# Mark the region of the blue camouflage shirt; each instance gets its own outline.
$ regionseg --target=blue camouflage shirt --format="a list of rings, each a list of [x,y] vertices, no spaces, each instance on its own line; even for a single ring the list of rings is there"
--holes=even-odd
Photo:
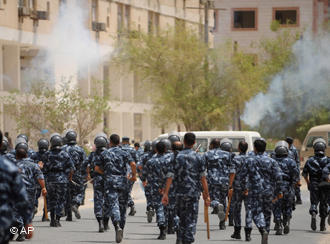
[[[288,156],[293,159],[298,166],[299,167],[300,167],[300,163],[298,151],[294,145],[290,145],[292,146],[289,149],[289,154]]]
[[[176,194],[178,197],[182,197],[199,198],[202,191],[201,178],[206,175],[206,166],[204,158],[198,153],[191,149],[185,148],[184,150],[180,151],[177,155],[174,166],[174,180],[176,183]]]
[[[47,159],[44,165],[44,168],[47,175],[47,182],[50,183],[69,183],[69,178],[70,172],[75,170],[74,164],[73,163],[69,155],[64,151],[60,149],[55,149],[57,150],[51,150],[47,152]]]
[[[25,184],[27,191],[35,191],[38,183],[38,180],[44,180],[44,178],[43,174],[38,165],[34,163],[34,161],[29,158],[23,158],[25,159],[17,160],[17,166],[22,176],[23,182]]]
[[[86,178],[86,173],[83,169],[83,162],[85,161],[86,157],[86,156],[85,152],[83,148],[75,144],[73,145],[70,144],[65,146],[64,145],[63,149],[66,153],[67,152],[75,166],[75,171],[73,175],[73,181],[78,182],[80,182],[84,175]]]
[[[91,152],[89,156],[87,158],[84,163],[85,166],[83,167],[85,168],[89,167],[90,171],[91,178],[92,178],[94,182],[99,182],[103,181],[103,176],[97,172],[95,170],[95,166],[98,165],[103,165],[102,161],[103,159],[101,155],[103,151],[99,150],[94,151],[96,152]],[[103,168],[102,169],[103,171]]]
[[[305,177],[309,176],[310,181],[311,183],[314,182],[318,183],[322,181],[322,179],[323,169],[327,166],[328,162],[328,158],[325,156],[311,156],[307,161],[303,169],[302,175]]]
[[[210,150],[204,154],[204,159],[206,163],[207,171],[207,177],[209,184],[214,185],[223,186],[224,188],[228,187],[229,183],[229,174],[231,173],[235,173],[235,170],[234,165],[232,162],[232,158],[230,153],[217,148],[218,149],[214,149]]]
[[[16,211],[23,217],[24,224],[28,224],[27,222],[30,217],[32,213],[30,211],[28,207],[30,203],[28,201],[28,197],[24,183],[17,167],[10,161],[3,157],[0,157],[0,233],[6,233],[12,224],[14,220],[14,206]]]
[[[300,172],[295,161],[291,158],[287,157],[283,158],[279,158],[275,157],[274,159],[278,164],[279,168],[280,166],[283,181],[286,182],[290,183],[290,185],[295,185],[299,180],[299,176]]]
[[[239,191],[244,190],[245,187],[249,187],[247,185],[247,182],[242,181],[247,179],[245,178],[244,180],[242,177],[242,172],[245,166],[246,166],[247,156],[246,154],[241,153],[238,155],[236,155],[232,161],[233,164],[235,168],[235,178],[233,183],[233,187],[234,191]]]
[[[38,164],[40,161],[44,163],[47,159],[47,152],[42,152],[44,153],[38,152],[34,152],[36,153],[32,154],[31,159],[35,162],[33,163]],[[46,177],[45,173],[44,168],[40,170],[43,172],[43,173],[45,177]]]

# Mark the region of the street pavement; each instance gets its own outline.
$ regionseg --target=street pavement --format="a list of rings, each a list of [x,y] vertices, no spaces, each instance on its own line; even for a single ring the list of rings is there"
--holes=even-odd
[[[27,243],[57,244],[90,243],[115,243],[114,238],[114,228],[110,224],[110,231],[103,233],[98,233],[98,225],[93,213],[92,188],[90,185],[87,189],[85,205],[80,210],[82,217],[79,221],[74,218],[74,222],[66,222],[64,217],[62,221],[62,228],[49,228],[49,222],[41,222],[40,212],[35,218],[34,223],[35,230],[33,239],[25,241]],[[269,239],[269,244],[276,244],[293,243],[302,244],[330,244],[330,226],[327,226],[327,232],[310,231],[310,215],[308,214],[309,204],[309,194],[304,185],[302,191],[303,205],[298,205],[291,223],[291,231],[289,235],[275,236],[272,230]],[[167,239],[163,241],[156,240],[159,233],[155,219],[151,224],[147,223],[145,211],[145,202],[142,188],[140,183],[136,183],[133,190],[133,197],[136,203],[137,213],[134,217],[127,216],[127,223],[124,232],[124,239],[122,243],[127,244],[149,244],[153,243],[174,244],[176,239],[174,235],[167,235]],[[244,238],[244,232],[242,229],[242,240],[234,240],[229,237],[233,232],[233,227],[229,227],[224,231],[220,231],[218,225],[218,219],[216,215],[210,215],[211,240],[207,240],[206,235],[206,226],[203,222],[204,218],[203,212],[204,210],[202,200],[200,203],[200,209],[195,243],[245,243]],[[254,225],[251,244],[260,244],[260,234]],[[318,220],[318,230],[319,228],[319,218]]]

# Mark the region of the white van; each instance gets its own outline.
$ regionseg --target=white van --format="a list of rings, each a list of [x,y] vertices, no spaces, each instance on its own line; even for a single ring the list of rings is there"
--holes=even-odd
[[[220,139],[227,138],[233,141],[233,152],[238,152],[238,145],[240,141],[244,141],[248,143],[248,152],[253,151],[253,143],[256,138],[260,137],[260,133],[253,131],[194,131],[192,132],[196,135],[196,139],[195,150],[200,144],[200,148],[199,151],[202,152],[206,152],[212,139],[216,138]],[[186,132],[174,132],[170,133],[163,134],[157,137],[157,139],[169,138],[168,137],[168,136],[174,134],[178,135],[181,139],[182,141]]]
[[[309,130],[305,138],[300,152],[301,162],[305,163],[309,157],[314,155],[313,144],[314,140],[319,138],[323,138],[326,142],[327,144],[326,155],[330,157],[330,124],[324,124],[326,125],[321,125],[313,127]]]

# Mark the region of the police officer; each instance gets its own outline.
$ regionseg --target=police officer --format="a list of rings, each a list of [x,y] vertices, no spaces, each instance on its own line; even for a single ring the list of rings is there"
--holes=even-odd
[[[0,151],[0,155],[4,156],[5,155],[8,153],[8,144],[9,146],[8,139],[5,137],[3,137],[1,146]]]
[[[85,152],[83,148],[77,145],[77,134],[74,130],[70,129],[65,132],[65,140],[67,144],[63,148],[64,151],[68,153],[75,167],[75,171],[72,177],[72,181],[68,185],[69,187],[67,193],[66,205],[67,221],[72,221],[72,210],[74,213],[76,218],[79,219],[81,218],[78,207],[82,204],[84,198],[85,186],[84,184],[86,176],[83,178],[84,171],[83,173],[82,165],[85,160],[86,156]]]
[[[123,240],[123,231],[125,226],[126,220],[126,212],[128,203],[129,189],[129,185],[128,181],[136,182],[136,166],[134,161],[129,153],[119,147],[120,139],[118,135],[114,134],[110,136],[110,149],[103,151],[101,155],[102,159],[103,160],[99,161],[95,167],[95,171],[102,175],[105,180],[105,184],[106,200],[109,204],[109,210],[106,215],[109,216],[111,215],[112,220],[116,233],[116,242],[119,243]],[[127,178],[128,170],[127,165],[129,165],[131,169],[131,175],[130,179]]]
[[[327,200],[328,204],[328,225],[330,225],[330,159],[328,156],[328,162],[326,168],[325,166],[322,173],[323,175],[322,179],[323,178],[325,185],[324,190],[326,191],[326,195],[328,196]]]
[[[23,138],[26,142],[28,145],[29,140],[28,136],[25,134],[19,134],[16,139],[17,140],[19,138]],[[32,155],[33,155],[34,151],[34,150],[30,148],[28,150],[28,155],[27,155],[30,159]],[[17,144],[17,143],[18,142],[14,143]]]
[[[180,221],[177,233],[177,243],[189,244],[194,242],[194,236],[196,232],[196,227],[198,216],[199,201],[201,192],[203,191],[203,197],[206,205],[210,206],[210,201],[206,176],[206,167],[204,158],[192,149],[196,141],[196,137],[194,133],[186,133],[184,137],[184,149],[177,155],[174,166],[174,182],[176,182],[177,212]],[[166,185],[162,201],[165,206],[169,203],[168,195],[172,181],[172,178],[167,178]]]
[[[162,240],[166,240],[166,231],[167,221],[166,217],[167,215],[163,205],[161,201],[163,192],[167,178],[173,178],[174,174],[173,175],[172,162],[172,158],[166,154],[166,143],[162,140],[156,144],[157,155],[148,160],[143,168],[142,175],[142,180],[144,181],[144,185],[150,185],[151,192],[152,204],[156,211],[157,223],[160,230],[160,233],[157,239]]]
[[[137,163],[138,162],[140,161],[140,158],[144,152],[145,151],[141,148],[140,143],[136,142],[135,144],[134,142],[134,148],[136,152]]]
[[[88,169],[88,179],[92,179],[94,196],[93,195],[94,203],[94,213],[97,220],[99,224],[99,232],[101,233],[110,229],[108,224],[109,220],[109,217],[105,216],[105,209],[108,209],[109,207],[106,201],[105,188],[105,184],[104,179],[102,175],[95,171],[95,166],[98,164],[102,164],[101,161],[103,160],[101,155],[103,151],[107,150],[108,144],[107,136],[103,133],[100,133],[95,136],[94,143],[96,150],[90,154],[86,161]]]
[[[244,141],[240,141],[238,147],[239,155],[235,156],[233,162],[235,166],[235,173],[236,171],[235,178],[233,184],[233,196],[232,201],[233,211],[234,229],[234,233],[231,237],[235,239],[241,239],[240,230],[241,232],[241,215],[242,203],[244,200],[245,212],[245,241],[251,241],[252,221],[251,204],[250,197],[244,195],[244,184],[242,184],[242,175],[241,177],[242,170],[246,165],[247,157],[246,153],[248,149],[248,144]]]
[[[320,227],[320,231],[325,231],[326,229],[325,224],[325,220],[328,214],[327,203],[327,192],[320,188],[319,186],[322,181],[324,181],[322,177],[323,175],[323,169],[327,166],[328,162],[328,158],[325,156],[326,144],[325,140],[321,138],[314,140],[313,144],[314,152],[314,156],[310,157],[307,161],[303,169],[302,175],[304,178],[308,186],[308,190],[310,191],[310,198],[311,206],[309,211],[312,217],[311,222],[311,229],[315,231],[316,229],[316,216],[318,212],[317,208],[319,205],[319,214],[321,218]]]
[[[280,169],[275,161],[267,156],[265,153],[266,147],[266,141],[262,138],[257,138],[254,142],[254,153],[248,157],[245,166],[242,170],[241,177],[242,175],[242,183],[245,184],[244,189],[245,189],[244,194],[249,196],[251,200],[251,209],[253,221],[257,226],[262,237],[262,244],[268,244],[268,234],[270,230],[270,224],[272,209],[272,203],[273,197],[276,193],[278,199],[282,198],[282,189],[281,184],[282,178]]]
[[[144,153],[141,155],[140,160],[138,164],[138,170],[140,177],[141,181],[143,182],[143,180],[141,178],[143,169],[147,162],[155,153],[151,148],[152,142],[148,141],[147,140],[144,144]],[[148,223],[151,223],[154,215],[155,214],[154,209],[152,205],[151,192],[151,185],[144,185],[144,189],[147,205],[146,209],[147,219]]]
[[[137,159],[136,151],[130,145],[130,141],[129,137],[123,137],[122,140],[122,149],[128,153],[130,154],[133,159],[134,163],[138,162]],[[133,216],[136,214],[135,205],[131,195],[132,190],[135,182],[130,181],[129,184],[130,185],[129,192],[129,198],[128,205],[130,208],[129,216]],[[130,173],[132,172],[128,171],[128,177],[131,177]],[[129,170],[129,167],[128,168]]]
[[[300,161],[298,151],[294,145],[293,144],[293,138],[289,137],[287,137],[285,141],[288,143],[289,147],[289,157],[293,159],[296,163],[299,170],[300,173],[300,171]],[[296,186],[294,186],[295,192],[295,197],[296,199],[295,204],[300,205],[302,204],[300,188],[301,187],[300,180],[300,174],[299,175],[299,181],[298,181]]]
[[[27,157],[28,150],[28,146],[24,138],[18,138],[16,141],[15,151],[17,168],[18,167],[20,172],[27,191],[29,201],[28,212],[33,212],[34,206],[34,202],[36,194],[37,187],[37,183],[40,185],[42,194],[45,196],[47,193],[45,186],[44,177],[38,165],[35,164],[34,161]],[[19,229],[23,228],[24,224],[22,220],[22,217],[18,215],[17,218],[16,225]],[[19,241],[25,241],[25,233],[21,232],[16,240]],[[29,222],[31,222],[34,216],[33,213],[30,217]]]
[[[277,162],[282,172],[282,179],[283,179],[282,183],[285,190],[283,192],[283,198],[276,201],[274,205],[274,216],[276,227],[276,235],[282,235],[282,224],[284,229],[284,234],[288,234],[290,230],[290,220],[292,217],[292,209],[293,207],[295,194],[294,193],[294,188],[299,181],[299,175],[300,173],[296,163],[292,158],[288,157],[289,153],[289,144],[285,141],[279,141],[275,146],[275,156],[274,158]]]
[[[69,183],[72,179],[75,168],[70,156],[62,149],[63,142],[62,137],[57,133],[53,133],[50,138],[50,142],[51,146],[50,151],[47,152],[47,158],[44,164],[44,169],[47,175],[48,199],[48,208],[51,214],[51,218],[50,227],[61,227],[60,220],[63,211],[65,206],[65,201]]]
[[[47,177],[43,168],[43,165],[47,158],[46,153],[48,151],[49,147],[49,141],[46,139],[43,138],[38,141],[38,151],[32,154],[31,158],[35,163],[35,164],[39,165],[40,168],[44,176],[45,184],[47,189],[47,182],[46,184],[47,178],[46,180]],[[38,184],[37,187],[35,201],[35,210],[39,209],[38,208],[38,198],[40,197],[41,193],[41,186],[40,188]],[[49,221],[49,219],[46,219],[45,214],[43,211],[42,221]]]
[[[0,186],[1,184],[0,193],[1,196],[0,201],[0,243],[4,244],[8,244],[11,237],[10,230],[14,221],[14,212],[22,217],[22,219],[25,229],[32,227],[31,222],[31,216],[33,213],[29,207],[29,202],[27,192],[18,168],[10,161],[6,158],[0,155]],[[3,136],[0,130],[0,145],[3,141]],[[32,231],[27,238],[31,238]]]

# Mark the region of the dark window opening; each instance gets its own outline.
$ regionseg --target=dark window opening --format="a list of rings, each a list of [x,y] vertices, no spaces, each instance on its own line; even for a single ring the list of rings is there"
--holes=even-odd
[[[256,28],[256,11],[252,10],[250,11],[234,11],[234,28],[239,28],[248,29]]]
[[[276,20],[282,25],[296,25],[297,23],[297,10],[275,10],[275,20]]]

